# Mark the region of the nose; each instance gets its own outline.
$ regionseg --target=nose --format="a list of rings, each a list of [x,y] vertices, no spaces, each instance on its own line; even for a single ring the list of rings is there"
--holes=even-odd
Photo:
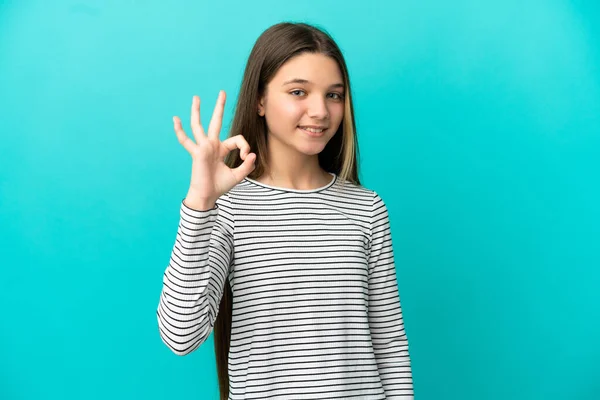
[[[316,119],[326,119],[329,117],[329,113],[327,105],[326,100],[320,96],[313,96],[310,100],[308,104],[308,108],[307,113],[309,117]]]

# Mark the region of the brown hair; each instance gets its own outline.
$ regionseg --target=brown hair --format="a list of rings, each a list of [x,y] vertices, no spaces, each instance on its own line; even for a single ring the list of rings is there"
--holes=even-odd
[[[267,153],[267,129],[266,120],[258,115],[259,99],[264,95],[266,87],[281,66],[292,57],[305,53],[316,53],[328,56],[336,61],[342,74],[345,87],[345,100],[343,120],[338,130],[318,156],[320,165],[325,171],[336,173],[341,182],[348,181],[360,185],[358,174],[358,143],[356,134],[349,76],[344,58],[339,48],[330,35],[323,30],[305,23],[284,22],[272,26],[263,32],[257,40],[249,56],[238,97],[229,137],[242,134],[257,157],[255,161],[255,169],[247,176],[252,179],[258,178],[266,171]],[[214,343],[221,399],[227,400],[229,393],[228,358],[230,344],[232,312],[232,294],[229,282],[227,278],[214,328]],[[239,148],[227,154],[225,164],[232,168],[239,166],[243,161],[239,155]]]

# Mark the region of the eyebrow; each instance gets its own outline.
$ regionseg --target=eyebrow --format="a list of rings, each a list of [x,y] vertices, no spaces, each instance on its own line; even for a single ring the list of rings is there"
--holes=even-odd
[[[312,82],[308,81],[309,80],[299,78],[295,78],[288,81],[284,82],[282,86],[284,86],[292,83],[303,84],[312,84]],[[342,83],[337,83],[330,85],[330,88],[344,88],[344,84]]]

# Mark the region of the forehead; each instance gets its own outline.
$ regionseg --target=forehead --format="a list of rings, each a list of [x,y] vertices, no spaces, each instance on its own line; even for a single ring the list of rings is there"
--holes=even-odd
[[[280,85],[292,79],[304,79],[314,83],[316,85],[326,87],[334,83],[343,82],[342,75],[337,62],[332,58],[322,54],[304,53],[288,60],[282,65],[273,78],[273,83]]]

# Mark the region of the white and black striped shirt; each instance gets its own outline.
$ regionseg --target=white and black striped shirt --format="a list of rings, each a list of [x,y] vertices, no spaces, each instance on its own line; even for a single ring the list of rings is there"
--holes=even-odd
[[[164,274],[162,291],[157,311],[158,324],[162,340],[175,354],[186,355],[198,348],[212,332],[224,288],[225,278],[229,280],[233,296],[231,338],[228,364],[231,399],[414,399],[412,371],[398,290],[387,207],[376,192],[340,179],[332,173],[332,181],[326,186],[311,190],[298,190],[274,187],[247,178],[218,199],[214,209],[204,211],[191,209],[181,202],[179,227],[169,263]]]

